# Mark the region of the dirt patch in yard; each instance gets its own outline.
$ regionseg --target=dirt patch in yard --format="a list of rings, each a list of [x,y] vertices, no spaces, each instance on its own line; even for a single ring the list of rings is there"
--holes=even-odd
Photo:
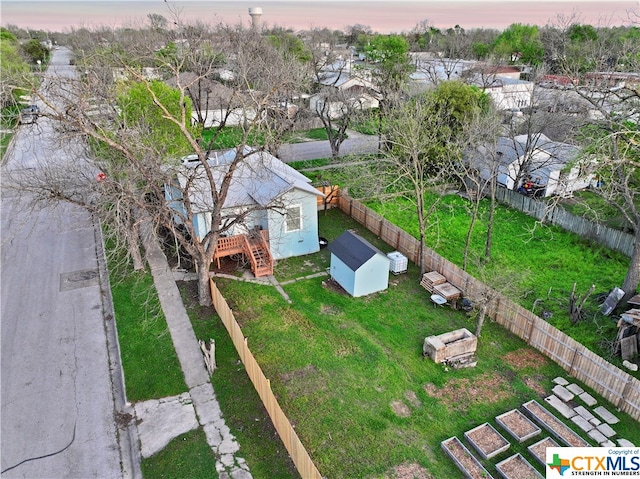
[[[329,278],[323,281],[322,282],[322,286],[327,289],[342,295],[348,296],[350,294],[343,288],[334,279],[330,278]]]
[[[531,389],[540,397],[545,397],[547,394],[546,388],[543,386],[542,382],[544,381],[544,377],[539,375],[535,375],[531,376],[526,376],[522,378],[523,382]]]
[[[433,476],[429,474],[427,470],[419,465],[415,463],[404,463],[394,467],[390,474],[391,475],[386,475],[384,479],[433,479]]]
[[[405,397],[413,408],[420,408],[422,405],[421,401],[418,398],[415,392],[413,391],[406,391],[405,393]]]
[[[302,368],[286,373],[281,374],[280,376],[283,383],[286,384],[293,380],[298,379],[302,379],[311,374],[317,372],[316,365],[311,364]]]
[[[444,387],[440,388],[430,383],[425,384],[424,389],[426,393],[433,397],[440,399],[444,403],[451,406],[455,411],[465,411],[470,405],[478,403],[493,403],[501,401],[507,398],[512,394],[510,384],[502,375],[495,373],[486,373],[478,377],[471,379],[467,378],[455,379],[448,382]]]
[[[507,353],[503,358],[507,364],[508,364],[518,371],[528,368],[539,369],[539,368],[548,364],[548,359],[536,351],[530,348],[522,348],[517,350]]]
[[[396,401],[392,401],[390,405],[394,413],[399,417],[408,417],[412,414],[410,409],[403,401],[399,400],[394,400]]]

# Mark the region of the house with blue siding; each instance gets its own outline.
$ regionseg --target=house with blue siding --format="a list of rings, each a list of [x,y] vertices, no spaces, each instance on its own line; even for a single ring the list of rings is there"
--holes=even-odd
[[[329,244],[328,248],[331,253],[330,268],[331,277],[352,296],[357,297],[363,296],[387,289],[388,285],[390,259],[384,253],[360,236],[350,231],[346,231],[334,241]]]
[[[273,260],[313,253],[319,251],[317,208],[317,197],[323,194],[312,186],[309,179],[268,152],[253,150],[247,147],[243,152],[244,158],[236,164],[222,212],[221,237],[218,244],[222,246],[226,238],[261,237],[265,240]],[[165,186],[165,197],[175,210],[184,213],[186,209],[184,195],[188,195],[189,205],[193,212],[193,223],[199,239],[203,238],[211,229],[213,202],[211,191],[211,183],[200,160],[195,155],[183,159],[181,166],[177,168],[173,184]],[[237,152],[233,150],[213,153],[207,160],[218,192]],[[216,259],[233,253],[220,246]],[[238,241],[231,248],[240,248]],[[176,222],[180,223],[180,216],[176,214]],[[248,254],[248,251],[235,251]]]

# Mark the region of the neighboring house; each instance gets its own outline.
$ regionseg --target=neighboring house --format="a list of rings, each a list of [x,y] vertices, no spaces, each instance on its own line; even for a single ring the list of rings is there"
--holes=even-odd
[[[333,242],[329,244],[328,248],[331,253],[330,268],[331,277],[352,296],[359,297],[387,289],[388,283],[390,259],[378,249],[360,236],[350,231],[346,231]]]
[[[528,140],[527,135],[520,135],[513,138],[502,137],[498,139],[495,155],[485,153],[483,161],[480,154],[473,160],[474,166],[483,178],[487,179],[492,169],[489,163],[494,158],[497,163],[498,183],[510,190],[518,190],[525,181],[531,181],[537,196],[547,197],[552,195],[569,196],[575,191],[583,189],[589,186],[593,179],[591,175],[582,175],[579,158],[580,148],[564,143],[553,141],[541,134]]]
[[[266,152],[254,151],[247,147],[244,152],[245,158],[237,164],[224,205],[222,221],[224,236],[261,236],[267,241],[273,260],[313,253],[319,251],[317,208],[317,197],[324,195],[311,185],[309,179],[277,158]],[[205,169],[196,157],[187,157],[176,171],[175,184],[166,186],[165,193],[167,201],[174,204],[174,209],[185,212],[183,193],[188,193],[190,202],[195,214],[193,221],[199,238],[203,238],[211,228],[211,212],[213,207],[210,184],[206,176]],[[218,189],[235,156],[235,149],[211,155],[209,162]]]
[[[320,81],[323,90],[309,98],[309,106],[312,112],[316,112],[326,110],[324,114],[333,119],[340,118],[344,113],[345,108],[353,108],[361,110],[367,110],[379,107],[380,95],[370,80],[356,76],[352,76],[349,71],[341,71],[337,72],[326,72],[322,77]],[[342,99],[349,101],[348,106]]]
[[[481,88],[491,97],[496,108],[500,110],[518,110],[530,107],[533,96],[534,86],[533,82],[508,77],[496,76],[495,77],[475,82]]]
[[[244,106],[249,103],[249,97],[239,94],[234,90],[215,80],[199,77],[193,72],[182,72],[177,79],[174,77],[166,81],[170,87],[177,87],[179,81],[179,86],[185,90],[193,101],[192,122],[199,122],[199,113],[204,122],[202,126],[206,128],[217,127],[223,122],[228,126],[235,126],[250,122],[255,119],[257,114],[255,108]]]

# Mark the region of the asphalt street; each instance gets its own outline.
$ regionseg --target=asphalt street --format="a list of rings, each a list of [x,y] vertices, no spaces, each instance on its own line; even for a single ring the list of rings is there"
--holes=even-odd
[[[283,161],[288,162],[294,161],[309,160],[321,158],[330,158],[332,155],[329,141],[311,141],[309,142],[290,144],[284,144],[279,147],[277,156]],[[340,148],[340,157],[358,154],[363,154],[376,153],[378,146],[378,137],[375,135],[364,135],[350,130],[348,133],[349,137],[342,144]]]
[[[116,427],[115,412],[125,396],[118,389],[119,359],[114,358],[115,339],[110,336],[112,316],[101,258],[101,239],[92,219],[85,211],[69,205],[60,205],[55,208],[33,208],[28,198],[7,189],[7,171],[19,171],[26,175],[44,162],[69,160],[70,149],[55,149],[55,132],[46,118],[41,117],[36,124],[20,126],[2,166],[3,172],[1,215],[1,294],[0,315],[1,337],[1,477],[40,478],[119,478],[128,476],[128,459],[122,456],[120,438],[126,436]],[[49,68],[49,74],[71,74],[67,51],[56,50]]]

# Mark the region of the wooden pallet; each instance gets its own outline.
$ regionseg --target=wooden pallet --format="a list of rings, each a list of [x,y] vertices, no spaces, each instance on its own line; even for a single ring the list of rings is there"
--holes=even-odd
[[[432,271],[424,274],[419,284],[431,293],[441,296],[448,301],[454,300],[460,298],[462,295],[462,291],[447,281],[446,277],[436,271]]]

